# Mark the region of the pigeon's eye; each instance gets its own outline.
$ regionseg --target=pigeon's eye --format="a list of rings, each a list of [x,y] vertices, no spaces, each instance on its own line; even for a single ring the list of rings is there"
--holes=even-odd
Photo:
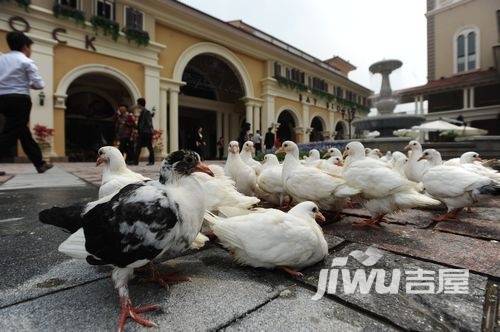
[[[189,156],[185,158],[186,162],[191,163],[194,161],[194,158],[190,156]]]
[[[346,150],[349,150],[349,147],[346,147]]]
[[[414,146],[416,146],[416,143],[411,144]]]
[[[316,207],[315,206],[312,210],[313,213],[317,213],[318,212],[318,208]]]
[[[99,150],[98,153],[99,155],[103,155],[105,153],[103,151]]]

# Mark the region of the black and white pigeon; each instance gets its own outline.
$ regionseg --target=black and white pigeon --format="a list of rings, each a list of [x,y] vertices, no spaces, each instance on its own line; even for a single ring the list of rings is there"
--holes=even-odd
[[[97,201],[86,204],[75,205],[63,208],[55,207],[40,212],[39,217],[41,222],[59,227],[73,233],[58,249],[62,252],[76,258],[84,258],[90,265],[113,265],[112,279],[120,297],[121,309],[119,317],[119,331],[123,331],[127,318],[131,318],[140,324],[148,327],[155,326],[153,322],[141,316],[142,313],[159,309],[157,305],[134,307],[129,297],[128,288],[128,280],[133,276],[134,268],[142,267],[164,254],[174,255],[187,249],[200,231],[205,210],[204,192],[192,173],[202,172],[213,175],[208,166],[200,162],[199,155],[191,151],[182,150],[171,153],[163,162],[160,171],[159,181],[145,181],[127,185],[113,195],[107,196]],[[72,243],[72,237],[80,232],[84,232],[84,243]],[[160,283],[169,277],[160,275],[158,271],[154,271],[154,276]]]

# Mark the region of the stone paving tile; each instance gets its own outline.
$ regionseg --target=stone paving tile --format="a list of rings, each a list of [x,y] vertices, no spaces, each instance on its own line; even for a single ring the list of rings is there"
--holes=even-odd
[[[409,225],[413,226],[417,228],[427,228],[435,222],[431,219],[437,214],[433,211],[411,209],[408,210],[396,212],[386,216],[385,220],[389,223],[404,225]]]
[[[394,331],[392,327],[367,316],[325,297],[317,301],[310,300],[315,292],[299,287],[292,287],[281,292],[279,297],[266,304],[257,310],[228,326],[224,331],[276,331],[278,332],[299,331]]]
[[[500,241],[500,208],[474,208],[474,212],[470,214],[462,212],[460,216],[460,221],[450,221],[437,223],[434,227],[435,230],[443,231],[451,233],[460,234],[472,237],[494,240]]]
[[[42,174],[39,174],[34,170],[28,173],[22,173],[11,178],[0,186],[0,190],[26,189],[35,188],[45,188],[77,186],[84,186],[85,183],[75,176],[57,167],[55,167]]]
[[[260,269],[254,269],[237,266],[226,252],[219,248],[212,248],[193,255],[184,256],[168,262],[171,268],[192,278],[191,282],[174,285],[167,290],[152,284],[138,284],[133,282],[130,287],[131,297],[136,305],[150,303],[159,304],[162,308],[161,312],[145,314],[158,324],[161,330],[186,331],[217,329],[244,315],[279,295],[286,288],[292,285],[293,281],[289,279],[283,274]],[[118,317],[118,301],[116,293],[109,278],[81,286],[47,295],[29,302],[17,304],[0,310],[0,320],[3,331],[20,330],[40,331],[115,330]],[[128,331],[147,330],[131,322],[127,326]]]
[[[373,269],[381,269],[385,271],[384,285],[389,285],[396,270],[402,271],[398,294],[377,294],[373,289],[362,294],[359,289],[349,294],[344,293],[344,272],[339,271],[336,286],[332,287],[330,293],[335,293],[334,296],[389,320],[398,326],[405,329],[423,331],[437,331],[464,330],[477,331],[481,329],[485,291],[487,282],[487,277],[469,273],[469,294],[406,294],[405,271],[420,269],[434,271],[436,275],[435,284],[437,290],[438,284],[438,270],[445,267],[440,265],[394,254],[386,251],[382,251],[383,255],[373,266],[367,267],[350,256],[345,266],[336,269],[346,268],[346,275],[352,278],[356,269],[363,269],[369,275]],[[318,289],[319,269],[330,269],[333,258],[338,257],[346,257],[354,250],[366,251],[367,246],[353,243],[330,255],[322,265],[312,267],[302,271],[305,275],[304,282]],[[329,284],[334,285],[332,281],[332,273],[330,271]]]
[[[325,232],[333,234],[352,242],[356,242],[368,245],[373,245],[386,250],[462,268],[467,268],[473,271],[490,275],[500,278],[500,243],[487,241],[448,233],[384,223],[378,228],[352,226],[354,222],[362,221],[358,217],[345,217],[341,222],[328,225],[324,228]]]

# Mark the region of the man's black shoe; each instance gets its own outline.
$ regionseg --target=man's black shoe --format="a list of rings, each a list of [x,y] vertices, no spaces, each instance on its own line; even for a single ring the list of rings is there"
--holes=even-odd
[[[0,171],[0,176],[2,176],[6,175],[6,172],[2,171]]]
[[[42,166],[38,167],[36,167],[38,173],[40,173],[40,174],[45,172],[53,167],[54,165],[48,163],[44,163]]]

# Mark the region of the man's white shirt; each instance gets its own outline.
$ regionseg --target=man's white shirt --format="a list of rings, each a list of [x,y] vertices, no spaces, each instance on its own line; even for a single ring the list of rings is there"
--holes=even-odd
[[[13,94],[20,94],[29,95],[30,89],[34,89],[39,90],[44,88],[45,84],[38,71],[38,68],[32,59],[28,58],[24,53],[17,51],[11,51],[0,56],[0,95]]]

